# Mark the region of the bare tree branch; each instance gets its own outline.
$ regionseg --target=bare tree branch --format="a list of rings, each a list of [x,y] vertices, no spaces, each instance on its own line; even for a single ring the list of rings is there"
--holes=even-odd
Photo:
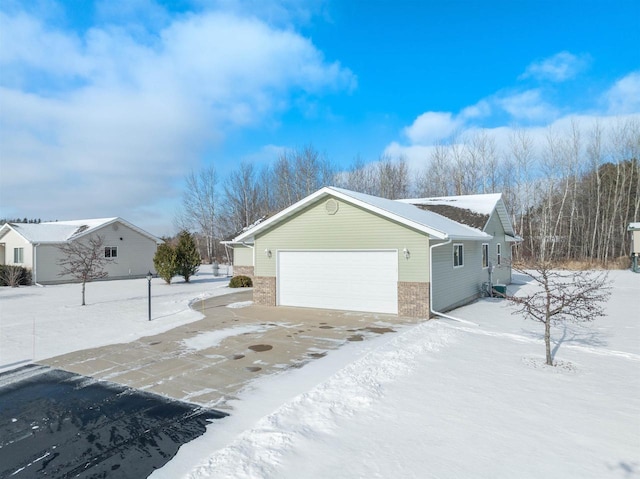
[[[57,262],[62,268],[58,276],[70,276],[82,283],[82,305],[85,305],[85,284],[94,280],[106,278],[108,274],[104,269],[105,264],[110,260],[105,257],[104,246],[104,239],[99,236],[90,236],[86,242],[80,240],[68,242],[58,248],[64,256]]]
[[[539,288],[531,294],[520,296],[508,296],[507,299],[512,302],[516,309],[511,313],[543,323],[545,328],[546,363],[553,366],[550,344],[550,336],[551,326],[567,321],[574,322],[589,322],[606,315],[605,305],[611,295],[611,288],[608,284],[608,272],[553,270],[550,261],[539,261],[530,269],[525,269],[519,266],[513,266],[513,270],[531,277]]]

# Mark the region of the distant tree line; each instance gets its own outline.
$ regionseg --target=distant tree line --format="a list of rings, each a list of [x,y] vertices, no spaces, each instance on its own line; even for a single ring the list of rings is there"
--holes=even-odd
[[[311,146],[282,152],[271,164],[261,167],[244,161],[221,182],[212,166],[187,176],[182,208],[176,220],[178,228],[197,232],[204,258],[211,260],[225,256],[219,241],[233,236],[266,216],[274,214],[324,186],[332,185],[390,199],[492,193],[501,192],[517,232],[525,239],[515,250],[516,258],[526,260],[577,261],[594,261],[606,264],[630,253],[629,237],[626,230],[628,223],[640,220],[640,122],[636,119],[621,119],[607,128],[595,123],[585,129],[575,120],[564,130],[548,129],[542,142],[523,129],[509,135],[508,144],[499,146],[496,137],[485,129],[447,139],[435,145],[418,171],[410,169],[405,158],[385,155],[369,163],[357,157],[348,169],[339,169],[324,155]]]
[[[11,223],[32,224],[38,224],[42,222],[41,218],[35,219],[29,219],[25,217],[26,218],[15,218],[13,219],[9,218],[4,218],[0,219],[0,225],[3,225],[7,223]]]

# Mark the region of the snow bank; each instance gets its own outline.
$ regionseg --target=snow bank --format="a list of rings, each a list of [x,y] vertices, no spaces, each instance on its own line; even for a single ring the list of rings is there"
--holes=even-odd
[[[631,477],[640,473],[640,381],[638,377],[640,326],[631,309],[640,290],[640,275],[613,271],[614,291],[608,307],[609,316],[586,325],[570,325],[554,330],[555,354],[560,366],[551,368],[544,365],[544,349],[540,325],[514,317],[504,301],[484,300],[455,311],[454,315],[479,323],[479,327],[443,320],[431,321],[369,343],[371,348],[348,354],[340,349],[302,369],[271,378],[271,389],[265,384],[242,395],[230,417],[211,425],[205,435],[184,447],[155,477],[278,478],[429,477],[531,478],[546,477],[606,478]],[[287,395],[281,392],[288,387],[290,392],[304,387],[299,394]]]
[[[197,302],[210,297],[236,292],[228,287],[228,278],[213,276],[211,266],[203,265],[197,275],[188,283],[178,280],[169,285],[157,278],[152,280],[152,321],[148,321],[148,284],[146,279],[140,279],[94,282],[86,285],[86,306],[81,306],[81,286],[77,284],[65,284],[40,287],[0,288],[0,370],[12,368],[27,361],[43,359],[79,350],[132,341],[145,336],[157,334],[204,317],[197,310]]]

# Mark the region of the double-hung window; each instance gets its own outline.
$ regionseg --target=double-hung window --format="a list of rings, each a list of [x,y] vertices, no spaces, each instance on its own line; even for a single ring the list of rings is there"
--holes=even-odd
[[[461,267],[463,266],[464,260],[464,255],[463,244],[459,243],[453,245],[453,264],[454,268]]]
[[[489,264],[489,244],[487,243],[483,243],[482,246],[482,268],[488,268]]]
[[[109,247],[105,247],[105,258],[117,258],[118,256],[118,254],[117,247],[111,247],[107,246]]]
[[[501,263],[501,243],[497,243],[496,246],[496,253],[497,265],[500,265]]]
[[[20,247],[21,248],[14,248],[14,264],[22,264],[24,261],[24,248]]]

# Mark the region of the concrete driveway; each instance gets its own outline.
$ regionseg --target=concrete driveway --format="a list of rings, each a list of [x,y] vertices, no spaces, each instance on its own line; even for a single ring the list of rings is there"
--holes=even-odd
[[[362,341],[376,335],[392,332],[397,325],[415,323],[414,319],[389,315],[282,307],[275,308],[245,304],[252,299],[252,291],[242,291],[192,304],[193,308],[204,313],[206,318],[154,336],[145,337],[133,342],[80,351],[48,359],[40,362],[49,366],[177,399],[219,409],[228,409],[226,402],[257,376],[276,373],[291,367],[299,367],[350,341]]]

